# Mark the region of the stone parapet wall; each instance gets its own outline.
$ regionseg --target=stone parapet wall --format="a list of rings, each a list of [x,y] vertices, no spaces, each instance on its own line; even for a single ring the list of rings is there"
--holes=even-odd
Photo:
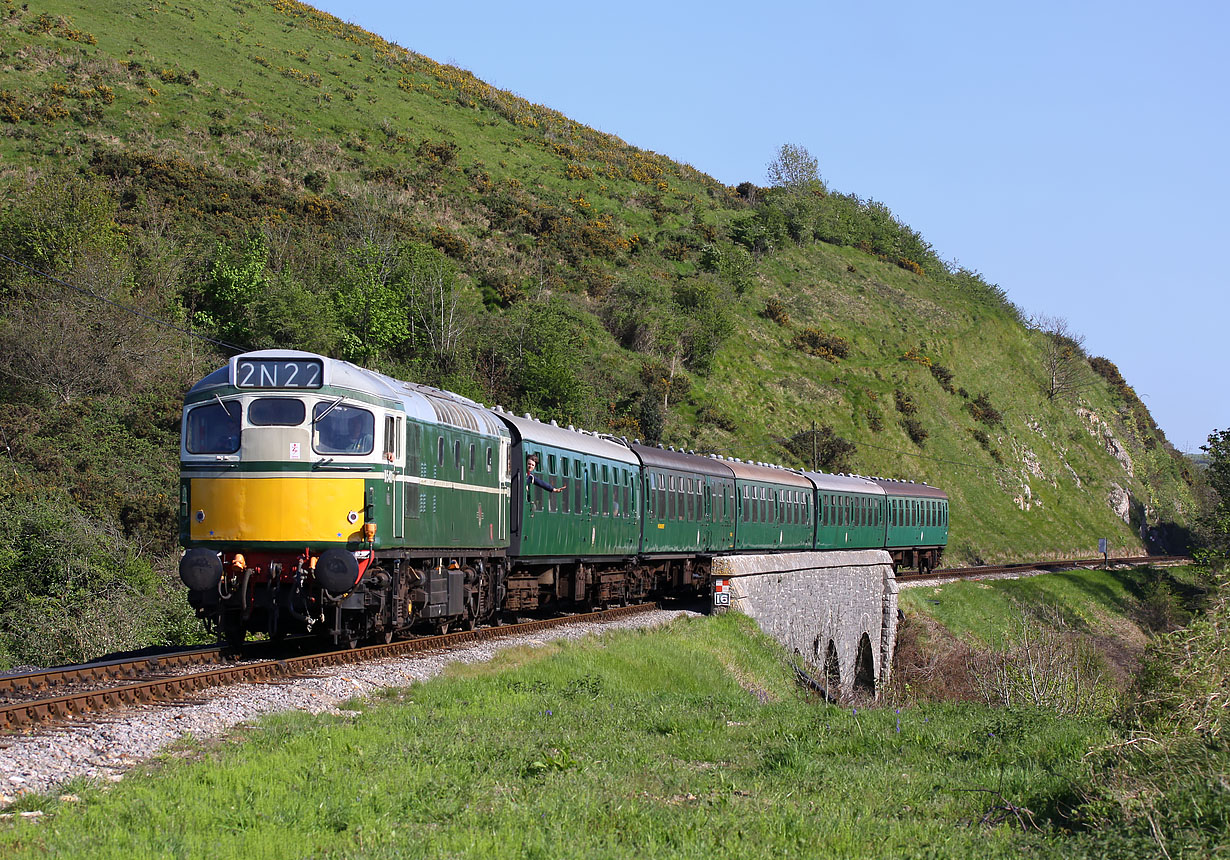
[[[825,677],[825,663],[831,642],[835,653],[841,695],[848,695],[854,691],[856,676],[878,695],[890,679],[898,606],[898,591],[889,554],[882,550],[841,551],[729,556],[714,558],[713,577],[730,580],[731,607],[752,617],[765,632],[810,664],[820,678]],[[860,645],[863,652],[860,666]]]

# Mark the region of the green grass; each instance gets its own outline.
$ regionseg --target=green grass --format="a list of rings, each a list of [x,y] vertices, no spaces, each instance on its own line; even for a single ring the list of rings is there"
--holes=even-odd
[[[1080,634],[1122,639],[1140,650],[1146,638],[1140,628],[1143,622],[1144,606],[1154,582],[1162,581],[1185,593],[1190,603],[1199,595],[1191,569],[1138,567],[1126,570],[1073,570],[1012,579],[953,582],[938,586],[902,589],[899,600],[904,612],[925,614],[944,626],[952,634],[982,646],[999,647],[1018,630],[1021,613],[1058,617],[1067,627]]]
[[[793,687],[783,653],[739,615],[676,622],[663,630],[619,634],[514,653],[375,700],[353,703],[354,718],[293,714],[265,720],[224,743],[182,747],[155,766],[103,791],[79,785],[80,803],[25,799],[22,806],[44,808],[50,815],[0,830],[0,856],[9,857],[722,857],[1016,857],[1023,843],[1041,841],[1009,826],[978,823],[1000,796],[1032,811],[1044,827],[1081,769],[1080,755],[1107,735],[1104,724],[960,705],[854,711],[807,701]]]

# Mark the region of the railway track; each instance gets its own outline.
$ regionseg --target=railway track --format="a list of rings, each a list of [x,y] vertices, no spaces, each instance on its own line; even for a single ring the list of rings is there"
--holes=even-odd
[[[963,568],[949,568],[939,569],[925,573],[897,573],[895,579],[899,581],[926,580],[938,578],[953,579],[970,579],[993,574],[1045,570],[1099,566],[1106,564],[1162,564],[1191,563],[1192,559],[1186,556],[1140,556],[1136,557],[1112,558],[1105,560],[1101,558],[1061,560],[982,566]]]
[[[268,682],[299,676],[323,667],[447,649],[458,645],[525,634],[568,624],[601,622],[658,608],[656,602],[497,627],[490,627],[349,649],[231,665],[220,665],[233,653],[227,648],[208,648],[155,657],[61,668],[0,678],[0,731],[16,731],[44,723],[75,719],[121,707],[152,703],[174,704],[189,701],[201,690],[235,683]],[[179,671],[184,668],[213,662],[219,667],[203,671]]]

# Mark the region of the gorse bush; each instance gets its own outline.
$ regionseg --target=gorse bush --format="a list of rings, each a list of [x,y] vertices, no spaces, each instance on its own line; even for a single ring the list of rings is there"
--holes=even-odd
[[[956,393],[952,383],[953,375],[951,371],[944,365],[937,363],[932,363],[929,368],[932,375],[937,381],[943,389],[949,393]]]
[[[908,416],[915,414],[917,411],[917,407],[912,396],[901,389],[896,389],[894,392],[894,401],[897,411],[903,415]]]
[[[911,415],[903,418],[903,426],[910,439],[918,445],[922,447],[930,434],[916,417]]]
[[[1002,423],[1002,414],[991,404],[988,393],[982,393],[966,404],[965,408],[975,420],[990,426]]]
[[[843,337],[826,333],[814,328],[806,328],[795,336],[793,343],[796,348],[810,355],[822,358],[832,363],[836,363],[849,355],[849,342]]]
[[[772,297],[767,300],[763,312],[763,316],[781,326],[789,325],[790,319],[789,313],[786,310],[785,306],[778,298]]]
[[[850,456],[856,451],[856,445],[840,436],[829,425],[819,425],[816,430],[807,430],[795,434],[785,441],[783,447],[800,463],[809,469],[817,469],[827,472],[843,472],[847,470]]]

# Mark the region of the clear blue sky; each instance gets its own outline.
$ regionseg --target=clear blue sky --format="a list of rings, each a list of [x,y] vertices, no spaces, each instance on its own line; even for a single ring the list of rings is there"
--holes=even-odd
[[[1176,447],[1193,451],[1213,429],[1230,427],[1230,361],[1226,359],[1230,222],[1230,6],[1223,2],[980,2],[776,3],[675,2],[405,3],[382,0],[318,1],[315,5],[423,55],[470,70],[479,78],[629,142],[690,164],[725,183],[766,182],[765,167],[783,142],[805,146],[816,158],[830,188],[880,200],[928,239],[945,259],[956,259],[1003,287],[1025,312],[1062,316],[1085,337],[1087,350],[1117,363]]]

